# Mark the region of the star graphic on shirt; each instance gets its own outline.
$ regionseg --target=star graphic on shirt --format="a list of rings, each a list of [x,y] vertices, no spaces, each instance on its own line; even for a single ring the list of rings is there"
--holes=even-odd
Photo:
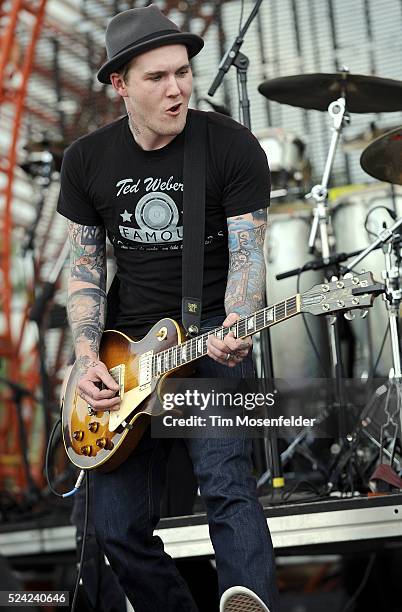
[[[120,216],[122,216],[122,220],[125,222],[131,222],[132,213],[130,213],[125,209],[124,213],[121,213]]]

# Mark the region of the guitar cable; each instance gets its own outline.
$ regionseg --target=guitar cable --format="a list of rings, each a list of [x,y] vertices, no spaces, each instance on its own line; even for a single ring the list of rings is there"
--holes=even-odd
[[[50,433],[49,440],[46,450],[45,463],[44,470],[49,489],[55,496],[63,498],[71,497],[77,492],[85,477],[85,511],[84,526],[82,536],[82,543],[77,575],[70,612],[74,612],[78,593],[79,586],[81,579],[85,549],[85,544],[87,536],[88,519],[89,513],[89,475],[85,470],[81,470],[73,489],[63,494],[57,491],[53,486],[50,480],[49,467],[49,460],[52,443],[55,433],[62,420],[61,416],[55,423]]]
[[[71,497],[77,492],[81,485],[85,476],[85,470],[81,470],[74,486],[71,490],[67,492],[62,494],[55,490],[50,480],[49,467],[49,458],[53,439],[56,431],[62,420],[61,416],[55,423],[52,429],[49,437],[49,441],[46,449],[45,464],[45,474],[49,489],[55,496],[63,498]]]
[[[89,473],[87,473],[85,480],[85,508],[84,527],[83,527],[81,551],[78,567],[77,575],[71,607],[70,612],[74,612],[82,573],[84,556],[85,552],[85,545],[87,537],[87,533],[89,512]]]

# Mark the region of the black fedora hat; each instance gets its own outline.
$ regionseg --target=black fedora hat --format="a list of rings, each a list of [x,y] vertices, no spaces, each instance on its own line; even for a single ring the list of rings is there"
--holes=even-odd
[[[166,17],[155,4],[147,7],[130,9],[118,14],[109,22],[106,32],[105,40],[108,59],[100,69],[97,75],[98,80],[105,84],[110,84],[110,74],[120,69],[136,55],[163,45],[174,44],[183,44],[188,48],[189,58],[193,57],[203,48],[204,42],[202,38],[194,34],[186,32],[181,32],[177,25]]]

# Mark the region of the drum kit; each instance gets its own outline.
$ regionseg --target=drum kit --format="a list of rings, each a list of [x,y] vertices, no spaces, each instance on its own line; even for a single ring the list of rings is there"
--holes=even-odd
[[[365,147],[360,158],[360,166],[368,175],[391,185],[374,184],[363,189],[337,189],[341,196],[332,202],[329,185],[336,152],[344,129],[350,122],[352,113],[378,113],[402,111],[402,81],[362,75],[352,75],[346,67],[338,72],[287,76],[264,81],[258,88],[260,93],[269,100],[305,109],[328,111],[332,135],[321,181],[299,203],[280,202],[272,205],[266,247],[268,296],[270,302],[281,299],[291,291],[289,278],[297,274],[299,287],[301,273],[309,269],[308,284],[341,277],[351,271],[359,271],[360,262],[385,284],[383,298],[369,314],[362,312],[360,317],[345,315],[347,321],[328,316],[323,328],[317,320],[309,335],[314,351],[308,346],[306,332],[297,321],[272,329],[272,346],[274,370],[276,378],[299,377],[320,377],[325,369],[329,367],[335,380],[340,377],[370,378],[380,375],[387,376],[391,391],[385,393],[383,411],[387,425],[394,429],[394,442],[402,423],[402,381],[399,328],[401,300],[401,246],[399,229],[402,224],[402,198],[396,186],[402,185],[402,126],[382,133]],[[290,184],[292,190],[294,178],[307,163],[302,159],[304,148],[298,143],[299,156],[282,155],[288,166],[278,167],[278,143],[286,141],[284,135],[277,139],[272,148],[274,154],[273,195],[285,193]],[[272,129],[258,139],[270,158],[270,139],[274,133]],[[377,431],[377,445],[383,448],[384,422]],[[319,266],[303,262],[312,253],[320,257]],[[282,350],[292,336],[292,355]],[[273,276],[287,279],[287,286],[272,281]],[[395,454],[390,452],[390,465],[395,459]],[[292,270],[281,275],[287,265]],[[350,350],[345,350],[345,340]],[[369,233],[372,238],[368,247]]]

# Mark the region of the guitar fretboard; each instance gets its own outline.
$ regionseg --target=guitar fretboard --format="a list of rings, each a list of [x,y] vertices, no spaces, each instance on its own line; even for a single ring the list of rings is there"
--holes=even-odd
[[[229,332],[233,332],[235,338],[240,338],[252,335],[285,319],[292,317],[300,312],[300,293],[278,303],[273,306],[267,307],[247,316],[242,317],[238,320],[229,328],[219,327],[156,354],[152,357],[152,376],[159,376],[202,357],[207,354],[207,343],[209,336],[213,335],[223,340]]]

